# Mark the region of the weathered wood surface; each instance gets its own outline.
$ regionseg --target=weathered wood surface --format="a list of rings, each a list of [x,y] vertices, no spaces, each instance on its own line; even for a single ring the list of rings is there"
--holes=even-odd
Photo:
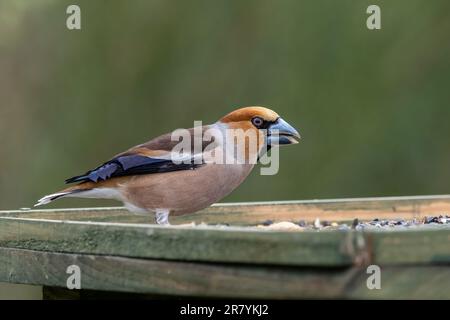
[[[220,297],[253,297],[258,298],[271,297],[286,298],[319,296],[332,297],[338,295],[345,285],[347,278],[353,275],[346,270],[332,270],[326,273],[318,271],[312,271],[304,274],[295,269],[289,268],[271,268],[256,266],[228,265],[162,261],[103,256],[49,253],[24,250],[10,250],[0,249],[0,281],[41,284],[48,286],[66,287],[67,278],[66,267],[75,264],[80,267],[82,276],[81,285],[83,289],[90,289],[110,291],[120,291],[185,296]]]
[[[116,292],[127,292],[123,295],[114,295],[118,297],[127,297],[126,293],[139,293],[155,295],[161,297],[165,295],[175,296],[290,299],[301,298],[349,298],[400,299],[416,298],[427,299],[450,299],[450,268],[443,266],[382,267],[381,290],[368,290],[366,283],[368,276],[364,268],[325,268],[321,269],[273,267],[180,262],[136,259],[131,258],[39,252],[24,250],[8,250],[0,248],[0,281],[33,284],[64,288],[68,277],[65,269],[70,265],[78,265],[81,270],[81,287],[85,290],[96,290],[95,294],[59,289],[51,298],[61,298],[70,299],[104,297],[101,291]]]
[[[171,222],[175,224],[188,222],[223,223],[238,225],[258,224],[266,220],[283,221],[313,220],[317,218],[330,221],[350,221],[356,218],[363,220],[370,220],[375,218],[384,219],[420,219],[426,216],[437,215],[450,212],[450,195],[436,195],[430,196],[383,197],[375,198],[339,199],[298,201],[253,202],[249,203],[228,203],[216,204],[197,213],[176,217],[171,217]],[[131,223],[153,223],[153,217],[134,215],[121,207],[113,207],[111,208],[64,209],[17,210],[7,211],[0,211],[0,216],[9,216],[35,218],[63,220],[108,221]]]
[[[352,299],[443,299],[447,300],[450,299],[450,265],[423,265],[421,266],[381,266],[381,289],[377,289],[369,290],[365,284],[369,275],[365,272],[360,272],[353,278],[346,291],[345,298]]]
[[[449,298],[450,226],[421,227],[400,231],[282,231],[271,231],[238,225],[253,225],[265,220],[313,220],[318,217],[323,220],[335,221],[350,220],[357,217],[361,220],[406,218],[411,219],[450,213],[450,196],[357,199],[216,205],[195,215],[175,219],[177,223],[188,222],[229,223],[235,226],[164,227],[151,224],[151,217],[136,216],[118,208],[0,211],[0,281],[15,283],[36,284],[51,287],[64,287],[68,275],[64,272],[69,264],[78,264],[83,271],[82,287],[94,295],[96,291],[129,292],[150,295],[275,298]],[[364,266],[375,264],[382,266],[383,290],[368,290],[365,284],[367,277]]]
[[[446,263],[450,261],[450,229],[446,227],[423,230],[407,230],[400,232],[369,232],[349,231],[321,232],[309,231],[305,232],[261,231],[255,228],[240,227],[166,227],[153,225],[94,222],[83,222],[17,218],[13,217],[0,217],[0,247],[56,252],[111,255],[117,256],[187,261],[224,262],[258,264],[307,266],[346,266],[376,262],[389,264],[424,263]]]
[[[191,227],[169,227],[140,224],[127,224],[96,222],[82,222],[0,217],[0,247],[5,247],[56,252],[111,255],[131,257],[188,261],[231,262],[258,264],[299,265],[352,265],[352,257],[347,250],[353,250],[351,244],[347,246],[347,235],[343,233],[264,232],[242,227],[230,228],[207,227],[203,228]]]
[[[370,263],[382,265],[421,265],[444,264],[450,264],[450,229],[448,226],[441,229],[432,230],[434,229],[423,230],[390,232],[383,232],[365,233],[366,237],[366,247],[369,255],[371,255]]]

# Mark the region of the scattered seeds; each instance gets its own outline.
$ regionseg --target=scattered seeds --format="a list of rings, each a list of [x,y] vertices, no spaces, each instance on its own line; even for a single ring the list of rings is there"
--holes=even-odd
[[[274,223],[268,226],[258,226],[260,227],[269,230],[295,231],[301,231],[304,229],[303,228],[291,222],[285,221],[283,222]]]
[[[275,223],[271,220],[264,221],[259,227],[271,230],[295,230],[299,231],[306,230],[334,230],[345,231],[351,229],[359,231],[375,229],[385,229],[404,228],[430,224],[440,225],[445,224],[450,224],[450,216],[442,214],[438,216],[427,216],[420,220],[415,219],[409,220],[400,219],[390,220],[381,219],[377,218],[367,222],[361,221],[357,218],[352,221],[351,226],[345,223],[325,221],[325,220],[321,222],[319,218],[317,218],[313,221],[306,221],[302,220],[295,222],[287,222],[289,221]]]
[[[305,227],[306,226],[306,222],[303,220],[301,220],[297,222],[297,226],[298,225],[301,227]]]
[[[322,226],[320,222],[320,219],[318,218],[316,218],[314,222],[314,226],[316,229],[320,229]]]
[[[354,229],[358,226],[359,222],[358,218],[355,218],[352,223],[352,229]]]

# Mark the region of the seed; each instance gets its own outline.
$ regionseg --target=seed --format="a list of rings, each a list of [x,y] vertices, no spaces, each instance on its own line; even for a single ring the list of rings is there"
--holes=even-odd
[[[357,228],[355,227],[358,226],[359,222],[358,218],[355,218],[352,223],[352,229],[353,229]]]

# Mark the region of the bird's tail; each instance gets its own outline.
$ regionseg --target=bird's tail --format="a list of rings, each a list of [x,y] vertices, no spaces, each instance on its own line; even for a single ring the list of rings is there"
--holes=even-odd
[[[47,195],[38,200],[37,203],[33,206],[35,207],[47,204],[51,202],[60,198],[65,197],[77,196],[77,194],[82,195],[78,193],[80,193],[91,190],[90,188],[84,188],[80,186],[82,185],[77,185],[52,194]]]

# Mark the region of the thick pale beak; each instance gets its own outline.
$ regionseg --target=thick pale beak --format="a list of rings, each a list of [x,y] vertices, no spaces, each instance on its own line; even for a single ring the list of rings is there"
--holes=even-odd
[[[275,146],[273,145],[278,145],[297,144],[301,137],[297,130],[288,123],[281,118],[278,118],[273,124],[269,126],[268,131],[268,138],[267,136],[268,145]]]

